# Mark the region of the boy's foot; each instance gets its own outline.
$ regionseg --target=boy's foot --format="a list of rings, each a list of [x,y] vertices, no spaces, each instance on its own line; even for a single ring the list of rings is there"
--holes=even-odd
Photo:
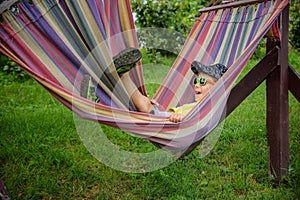
[[[88,75],[84,75],[84,76],[81,83],[80,88],[80,96],[81,96],[97,103],[101,102],[100,101],[98,97],[96,95],[95,87],[92,82],[91,77]]]
[[[127,48],[114,57],[113,58],[114,63],[118,74],[121,75],[127,72],[135,66],[138,61],[142,58],[142,54],[141,53],[138,49],[134,48]]]
[[[191,69],[194,73],[194,74],[198,75],[200,73],[204,73],[215,78],[217,80],[226,72],[228,68],[224,65],[219,63],[218,64],[214,64],[209,66],[204,65],[201,63],[197,61],[193,61],[191,65]]]

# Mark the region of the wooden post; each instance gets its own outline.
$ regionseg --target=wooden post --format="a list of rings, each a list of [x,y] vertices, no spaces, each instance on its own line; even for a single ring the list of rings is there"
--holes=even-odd
[[[272,39],[268,39],[267,44],[267,52],[278,44],[280,47],[278,59],[278,66],[267,78],[266,84],[267,96],[267,134],[269,150],[269,173],[274,179],[274,181],[278,183],[282,181],[284,176],[287,175],[289,164],[289,137],[288,124],[289,126],[288,117],[288,76],[289,72],[288,67],[288,25],[289,5],[283,11],[281,17],[281,40]]]
[[[3,200],[10,200],[10,199],[7,192],[6,188],[3,182],[2,181],[1,179],[0,181],[0,199]]]

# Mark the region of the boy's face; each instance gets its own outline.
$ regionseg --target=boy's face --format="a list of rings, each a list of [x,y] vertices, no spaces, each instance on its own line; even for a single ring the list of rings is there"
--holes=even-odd
[[[214,83],[214,79],[210,76],[206,74],[199,74],[197,78],[199,78],[198,81],[194,82],[194,89],[195,97],[195,101],[200,101],[208,94],[209,90],[213,87]],[[204,80],[207,79],[207,81]],[[204,83],[206,84],[203,84]]]

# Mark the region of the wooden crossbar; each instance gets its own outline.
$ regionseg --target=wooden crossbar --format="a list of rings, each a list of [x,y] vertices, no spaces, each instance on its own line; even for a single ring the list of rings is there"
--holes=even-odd
[[[258,87],[267,77],[277,66],[278,51],[278,47],[276,47],[270,51],[249,73],[232,89],[228,99],[227,102],[228,102],[226,108],[226,116],[230,115],[236,107]]]
[[[237,7],[248,5],[255,4],[267,1],[265,0],[244,0],[246,1],[242,1],[227,3],[223,4],[209,7],[206,7],[199,10],[199,12],[204,13],[202,12],[207,12],[215,10],[228,8]]]
[[[298,101],[299,103],[300,101],[300,92],[299,88],[300,84],[300,77],[295,70],[290,64],[289,66],[289,83],[288,88],[289,86],[289,91],[291,91],[291,92]]]

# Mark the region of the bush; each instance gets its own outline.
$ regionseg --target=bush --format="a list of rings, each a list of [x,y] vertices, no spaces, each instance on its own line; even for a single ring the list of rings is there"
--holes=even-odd
[[[299,0],[293,0],[291,1],[290,12],[290,42],[292,46],[296,49],[300,50],[300,34],[299,36],[300,30],[300,8],[300,4]]]
[[[190,30],[200,13],[199,14],[198,10],[206,5],[210,1],[206,0],[194,1],[176,0],[172,1],[160,0],[131,0],[133,11],[136,15],[136,25],[139,27],[155,27],[164,28],[175,31],[179,32],[186,36]],[[290,44],[296,49],[300,50],[300,34],[300,0],[291,0],[290,13]],[[147,40],[148,35],[145,33],[140,33],[139,38],[142,43],[152,44],[153,39]],[[154,42],[161,44],[165,42],[160,40]],[[180,49],[180,44],[173,48],[176,49]],[[177,43],[181,44],[183,41],[176,41],[174,45]]]
[[[0,79],[2,83],[5,82],[18,81],[24,81],[29,79],[30,77],[21,67],[7,57],[3,55],[0,55]]]
[[[147,0],[147,2],[144,0],[132,0],[131,3],[134,13],[136,13],[136,22],[138,26],[143,27],[154,27],[165,28],[177,31],[184,34],[188,34],[195,21],[198,17],[200,13],[199,14],[199,9],[203,7],[207,4],[208,0],[196,1],[191,1],[179,0],[169,1],[163,0],[159,1],[153,0]]]
[[[141,47],[146,47],[149,53],[151,53],[155,58],[157,55],[157,50],[148,45],[154,45],[154,47],[160,47],[158,51],[163,55],[170,55],[170,49],[174,53],[178,53],[182,46],[185,40],[193,25],[199,16],[199,9],[203,7],[207,4],[208,0],[194,1],[176,0],[172,1],[160,0],[161,1],[153,0],[131,0],[131,3],[133,11],[136,15],[136,23],[137,27],[144,28],[160,28],[155,30],[159,32],[153,32],[153,29],[141,29],[138,31],[138,35]]]

